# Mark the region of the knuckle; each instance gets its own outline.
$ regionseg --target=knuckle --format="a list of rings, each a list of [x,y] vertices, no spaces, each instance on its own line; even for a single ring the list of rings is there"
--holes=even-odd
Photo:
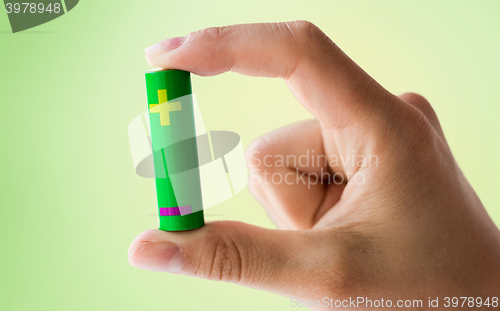
[[[432,109],[431,105],[427,99],[421,95],[416,93],[414,93],[408,92],[410,93],[405,93],[401,96],[404,100],[417,108],[422,111],[426,111],[430,109]]]
[[[324,32],[321,29],[311,22],[303,20],[299,20],[289,24],[288,27],[295,37],[302,41],[301,43],[309,45],[312,43],[321,43],[325,42],[328,38]]]
[[[224,26],[220,27],[212,27],[201,30],[197,33],[197,35],[206,39],[213,40],[220,40],[224,38],[227,34],[228,32],[228,28]]]
[[[209,243],[210,247],[205,258],[200,259],[205,263],[200,264],[195,274],[204,278],[212,280],[216,280],[228,282],[238,283],[241,281],[243,268],[242,254],[240,248],[231,236],[227,235],[228,236],[209,236],[205,242],[205,243]]]
[[[424,112],[419,109],[413,109],[407,113],[407,118],[409,126],[410,135],[418,135],[427,138],[433,133],[432,126]]]
[[[247,166],[251,169],[258,169],[264,165],[266,155],[274,154],[274,149],[268,138],[266,136],[262,136],[253,141],[248,147],[246,153],[246,160]]]
[[[400,131],[398,130],[399,143],[405,148],[406,152],[405,154],[414,156],[424,154],[430,155],[437,151],[437,138],[435,130],[428,118],[422,111],[413,107],[406,107],[404,115],[401,119],[403,120],[400,125]]]
[[[304,20],[298,20],[293,22],[291,29],[295,29],[295,31],[299,34],[306,35],[310,35],[315,27],[316,28],[317,28],[312,22]]]

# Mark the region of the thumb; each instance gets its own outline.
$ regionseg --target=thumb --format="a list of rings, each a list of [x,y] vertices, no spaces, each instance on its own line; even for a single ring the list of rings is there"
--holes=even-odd
[[[130,246],[128,258],[131,265],[138,268],[153,271],[177,273],[206,279],[227,281],[282,294],[292,293],[304,285],[303,280],[295,274],[299,271],[304,272],[311,269],[311,262],[306,257],[309,253],[307,249],[309,245],[313,245],[311,235],[308,231],[271,230],[238,222],[224,221],[210,223],[200,229],[184,232],[168,232],[157,230],[148,230],[139,235]]]

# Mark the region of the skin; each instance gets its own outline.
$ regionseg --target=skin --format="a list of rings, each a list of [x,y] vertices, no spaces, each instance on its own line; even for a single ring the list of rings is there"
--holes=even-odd
[[[317,26],[305,21],[283,23],[253,24],[204,29],[180,38],[167,39],[146,50],[147,60],[152,66],[189,71],[199,75],[210,76],[230,71],[252,76],[282,78],[296,98],[316,119],[286,126],[255,140],[247,150],[247,163],[250,170],[249,190],[266,209],[280,230],[265,229],[238,222],[213,222],[200,229],[184,232],[145,231],[134,240],[129,250],[129,262],[137,268],[183,274],[206,279],[228,281],[290,297],[315,300],[325,297],[336,299],[361,296],[376,299],[422,299],[426,310],[428,297],[440,297],[440,309],[446,297],[492,297],[500,294],[500,233],[455,161],[434,111],[426,99],[412,92],[396,96],[384,89],[349,58]],[[316,166],[295,164],[267,166],[262,162],[268,154],[267,165],[277,155],[304,155],[308,150],[332,158],[373,159],[360,163],[325,163]],[[289,180],[295,180],[296,173],[315,183],[271,184],[263,182],[273,174],[289,175]],[[337,180],[316,178],[323,172],[337,173]]]

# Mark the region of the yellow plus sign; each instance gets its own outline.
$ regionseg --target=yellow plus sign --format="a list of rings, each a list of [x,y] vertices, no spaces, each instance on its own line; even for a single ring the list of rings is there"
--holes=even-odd
[[[179,111],[182,109],[181,102],[167,102],[167,95],[166,89],[158,90],[158,94],[159,104],[149,104],[150,113],[160,113],[161,126],[166,126],[170,125],[170,121],[169,114],[170,111]]]

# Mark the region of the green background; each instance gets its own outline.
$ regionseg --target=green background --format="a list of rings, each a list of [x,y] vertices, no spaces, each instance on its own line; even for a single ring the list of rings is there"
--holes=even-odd
[[[130,242],[143,230],[157,227],[154,181],[135,176],[128,145],[127,128],[130,121],[146,108],[144,72],[150,68],[144,58],[144,49],[165,38],[184,35],[200,28],[240,23],[306,19],[314,22],[370,74],[393,93],[412,91],[423,93],[434,105],[457,161],[496,222],[500,225],[500,163],[499,159],[500,109],[500,1],[259,1],[108,1],[86,0],[79,3],[71,12],[46,24],[18,34],[11,34],[6,13],[0,13],[0,142],[0,212],[0,310],[289,310],[289,299],[231,284],[138,270],[127,263],[127,252]],[[227,130],[240,133],[245,147],[255,138],[280,126],[310,117],[291,95],[281,80],[251,78],[229,73],[214,77],[193,77],[193,89],[198,97],[207,128],[211,130]],[[207,211],[207,220],[234,219],[273,228],[260,206],[246,190],[234,198]]]

